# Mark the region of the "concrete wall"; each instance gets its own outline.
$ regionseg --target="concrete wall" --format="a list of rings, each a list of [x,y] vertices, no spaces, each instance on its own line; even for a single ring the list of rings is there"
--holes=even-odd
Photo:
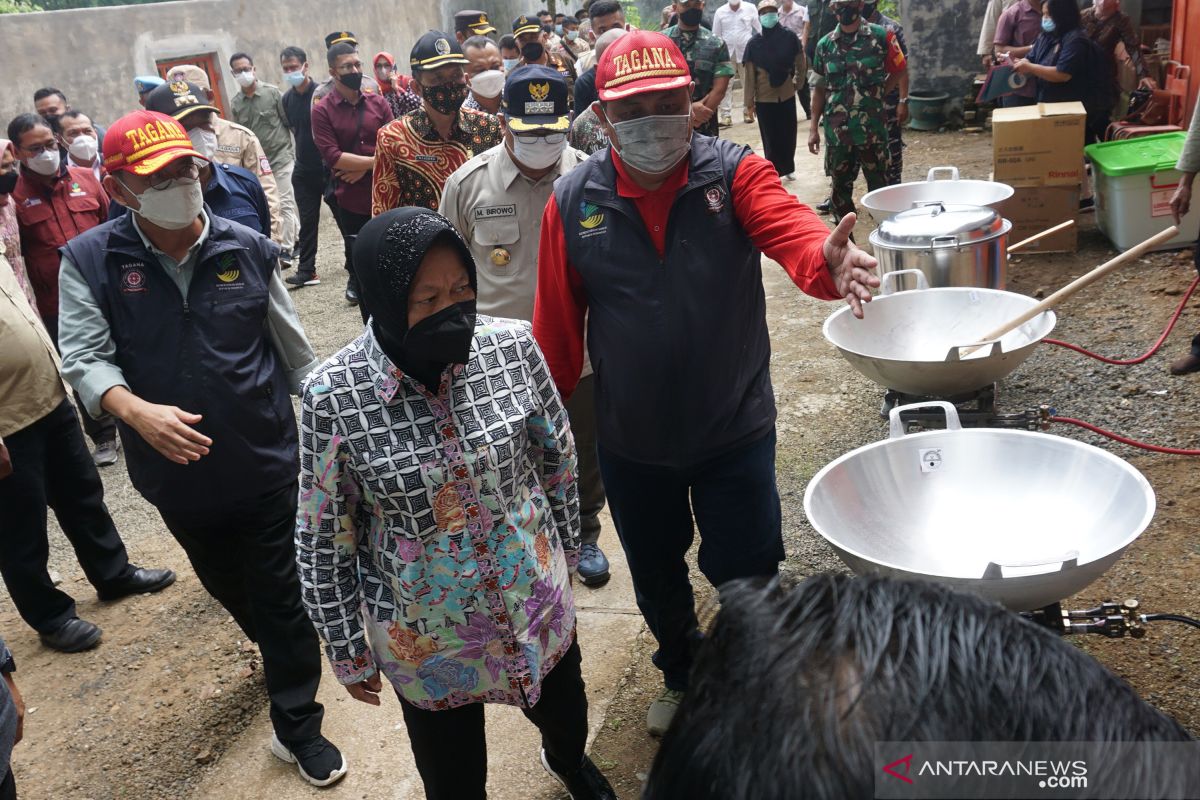
[[[963,97],[971,91],[974,76],[982,69],[976,50],[987,0],[901,0],[901,19],[910,53],[910,90],[916,92],[947,92],[954,108],[961,110]]]
[[[330,31],[347,29],[356,33],[367,58],[382,49],[394,53],[402,69],[407,69],[408,55],[415,39],[431,27],[451,31],[453,12],[468,6],[490,12],[500,33],[510,32],[512,19],[523,13],[533,13],[544,4],[536,0],[356,0],[352,3],[326,0],[185,0],[155,4],[21,14],[0,15],[0,41],[4,41],[3,79],[0,83],[0,131],[15,114],[33,110],[32,93],[41,86],[60,87],[71,103],[104,125],[138,106],[131,79],[138,74],[156,74],[155,60],[215,51],[223,68],[233,52],[244,50],[255,57],[261,79],[278,84],[283,81],[277,55],[287,45],[298,45],[307,51],[314,74],[324,74],[324,36]],[[223,88],[226,95],[236,87],[226,71]]]

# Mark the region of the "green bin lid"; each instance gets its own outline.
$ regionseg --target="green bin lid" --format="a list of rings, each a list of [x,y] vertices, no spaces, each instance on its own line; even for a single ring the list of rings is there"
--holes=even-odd
[[[1092,144],[1085,147],[1086,156],[1106,175],[1112,177],[1154,173],[1174,169],[1182,151],[1187,133],[1181,131],[1124,140]]]

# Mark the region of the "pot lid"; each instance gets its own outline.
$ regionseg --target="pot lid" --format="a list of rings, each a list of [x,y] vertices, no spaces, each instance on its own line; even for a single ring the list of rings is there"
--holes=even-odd
[[[937,202],[923,205],[901,212],[891,219],[883,222],[870,238],[873,243],[896,247],[929,247],[937,245],[963,245],[991,240],[1006,232],[1005,222],[998,212],[990,207]]]

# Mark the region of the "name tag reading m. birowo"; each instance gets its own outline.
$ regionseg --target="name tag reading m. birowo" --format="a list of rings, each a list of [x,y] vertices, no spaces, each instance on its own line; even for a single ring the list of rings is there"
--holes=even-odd
[[[473,212],[473,219],[476,221],[503,218],[509,218],[516,217],[516,207],[514,203],[509,205],[481,207],[475,208]]]

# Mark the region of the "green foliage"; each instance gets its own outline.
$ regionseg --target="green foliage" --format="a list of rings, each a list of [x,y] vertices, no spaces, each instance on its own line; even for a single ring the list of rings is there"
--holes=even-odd
[[[626,22],[639,29],[643,27],[640,10],[635,2],[623,2],[622,4],[626,20]]]
[[[900,17],[899,4],[899,0],[879,0],[878,9],[882,14],[898,21]]]
[[[25,13],[45,10],[42,7],[28,0],[0,0],[0,14]]]

